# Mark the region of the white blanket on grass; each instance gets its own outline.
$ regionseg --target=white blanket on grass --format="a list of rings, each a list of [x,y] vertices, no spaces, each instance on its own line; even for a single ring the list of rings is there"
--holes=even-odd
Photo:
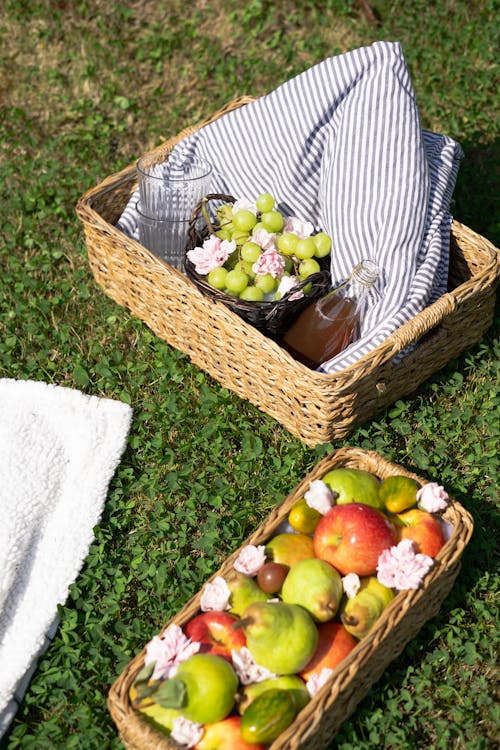
[[[378,346],[386,337],[446,292],[451,217],[449,209],[463,150],[452,138],[422,129],[416,99],[400,43],[379,42],[325,60],[248,105],[232,111],[179,142],[173,151],[181,161],[200,154],[214,165],[212,191],[253,199],[264,190],[274,194],[285,214],[298,216],[327,231],[333,238],[331,265],[333,286],[345,280],[353,267],[366,257],[382,268],[378,287],[381,297],[373,296],[372,305],[363,320],[360,339],[319,369],[332,373],[341,370]],[[117,225],[123,232],[136,236],[135,194],[127,205]]]
[[[131,407],[122,402],[86,395],[73,389],[27,380],[0,379],[0,737],[5,733],[24,694],[39,657],[48,645],[57,627],[57,605],[66,602],[69,586],[77,578],[94,537],[93,529],[99,523],[110,482],[125,447],[132,414]]]

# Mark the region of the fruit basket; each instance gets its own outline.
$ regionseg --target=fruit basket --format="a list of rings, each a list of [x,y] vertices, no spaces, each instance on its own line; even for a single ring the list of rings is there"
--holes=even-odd
[[[453,527],[450,535],[418,588],[397,593],[370,630],[335,668],[329,679],[299,713],[291,725],[269,745],[269,750],[318,750],[327,747],[343,722],[355,711],[357,705],[380,677],[390,662],[398,656],[427,620],[435,615],[452,587],[460,568],[460,559],[474,528],[470,514],[454,498],[450,498],[442,517]],[[425,480],[386,459],[376,452],[352,448],[342,448],[323,459],[270,514],[263,524],[246,540],[245,544],[259,545],[265,543],[280,527],[294,505],[303,496],[312,481],[323,477],[333,469],[346,467],[368,471],[381,479],[395,475],[405,476],[425,485]],[[125,747],[129,750],[173,750],[178,747],[168,737],[146,723],[130,704],[129,691],[137,675],[144,666],[145,649],[130,662],[111,687],[108,698],[108,707]],[[199,612],[201,592],[191,599],[164,629],[173,624],[182,627]],[[231,554],[217,573],[210,580],[229,574],[242,547]]]
[[[154,333],[182,352],[220,383],[274,418],[309,446],[343,438],[359,423],[367,420],[400,398],[412,393],[420,384],[467,348],[480,340],[492,322],[495,302],[495,290],[500,272],[499,253],[490,242],[457,221],[452,224],[449,284],[447,293],[389,336],[383,343],[349,367],[330,375],[310,370],[298,362],[273,340],[245,321],[221,302],[206,295],[185,275],[151,254],[138,242],[118,230],[115,226],[137,184],[134,163],[87,192],[77,203],[77,214],[83,223],[90,265],[97,282],[110,297],[145,322]],[[249,96],[235,100],[203,122],[188,128],[159,146],[159,150],[169,151],[184,137],[235,108],[253,101]],[[409,347],[411,351],[401,358],[396,356]],[[229,340],[231,347],[220,346]]]
[[[185,263],[186,274],[202,293],[211,297],[226,305],[230,310],[264,334],[273,338],[283,334],[302,310],[328,291],[330,282],[330,258],[326,256],[320,260],[321,271],[311,275],[298,283],[278,301],[247,302],[237,297],[232,297],[210,285],[206,279],[197,273],[194,265],[186,256]],[[235,197],[223,194],[209,194],[193,211],[189,229],[189,237],[186,252],[193,249],[209,236],[209,221],[213,230],[211,208],[219,201],[234,205]],[[307,293],[297,299],[293,298],[298,290],[303,290],[307,286]]]

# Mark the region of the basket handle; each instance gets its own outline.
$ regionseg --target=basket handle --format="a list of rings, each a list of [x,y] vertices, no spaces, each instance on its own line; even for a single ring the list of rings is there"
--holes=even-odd
[[[438,300],[427,307],[398,329],[388,337],[387,344],[392,346],[392,356],[396,355],[407,347],[420,339],[448,316],[455,312],[457,308],[457,303],[455,297],[449,293],[445,293]]]

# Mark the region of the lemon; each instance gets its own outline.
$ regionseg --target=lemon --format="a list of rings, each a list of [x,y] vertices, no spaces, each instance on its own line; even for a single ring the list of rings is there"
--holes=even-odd
[[[392,513],[399,513],[410,508],[416,504],[416,494],[420,487],[417,481],[404,475],[394,475],[384,478],[379,486],[379,498],[385,509]]]
[[[301,533],[308,534],[313,534],[322,516],[318,511],[308,505],[304,497],[293,504],[288,516],[288,522],[293,529]]]

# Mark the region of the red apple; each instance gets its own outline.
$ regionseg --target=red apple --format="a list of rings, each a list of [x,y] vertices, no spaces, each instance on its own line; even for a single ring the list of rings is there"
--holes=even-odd
[[[204,734],[201,740],[195,746],[194,750],[264,750],[265,745],[259,744],[249,744],[243,740],[240,733],[241,717],[234,715],[213,724],[206,724],[204,728]]]
[[[350,652],[357,644],[358,642],[345,628],[340,622],[329,621],[318,625],[319,638],[316,650],[308,663],[299,675],[306,681],[312,674],[319,674],[323,668],[334,669]]]
[[[199,641],[202,645],[199,653],[210,653],[219,655],[231,660],[231,650],[237,650],[246,645],[246,638],[242,628],[233,629],[233,625],[239,621],[237,617],[225,611],[209,611],[198,615],[191,619],[183,628],[185,635],[194,641]]]
[[[397,519],[401,522],[402,526],[397,529],[399,539],[411,539],[415,544],[416,551],[435,558],[440,550],[445,545],[445,539],[442,526],[439,520],[429,512],[415,508],[397,515]]]
[[[396,537],[394,526],[385,515],[371,506],[361,503],[349,503],[342,505],[334,505],[320,520],[313,537],[315,555],[330,563],[343,575],[353,572],[361,576],[375,575],[379,555],[395,543]]]

